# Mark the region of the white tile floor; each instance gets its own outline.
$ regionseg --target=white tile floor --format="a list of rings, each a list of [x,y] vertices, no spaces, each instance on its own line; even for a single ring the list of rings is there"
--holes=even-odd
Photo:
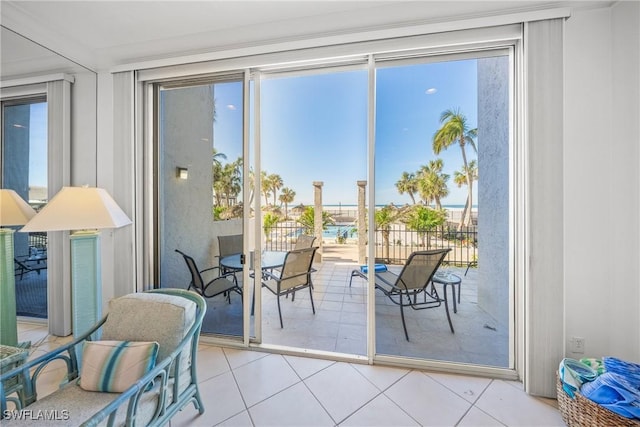
[[[523,392],[521,384],[516,382],[396,368],[364,365],[217,347],[201,343],[197,361],[200,390],[205,406],[205,413],[199,417],[191,404],[172,420],[171,427],[186,426],[400,426],[564,426],[556,406],[556,401],[532,397]],[[19,322],[19,341],[32,340],[34,347],[31,357],[38,355],[47,348],[52,348],[68,339],[47,336],[46,326]],[[51,391],[59,379],[54,370],[48,377],[50,384],[45,388]]]

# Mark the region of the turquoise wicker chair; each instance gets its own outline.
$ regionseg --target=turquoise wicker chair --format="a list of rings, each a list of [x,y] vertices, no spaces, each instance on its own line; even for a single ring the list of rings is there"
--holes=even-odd
[[[190,403],[202,414],[204,409],[198,388],[196,372],[196,359],[199,335],[206,308],[205,300],[196,293],[180,289],[159,289],[127,295],[111,300],[109,313],[87,333],[65,345],[0,376],[0,415],[6,417],[0,423],[3,427],[11,425],[42,425],[42,420],[17,420],[10,416],[14,406],[7,406],[7,400],[15,401],[15,397],[6,395],[2,384],[7,380],[17,377],[23,385],[22,406],[32,414],[59,414],[58,420],[47,420],[47,425],[82,426],[106,425],[111,426],[165,426],[177,412]],[[157,362],[154,367],[122,392],[87,391],[81,386],[82,372],[80,358],[85,343],[91,341],[96,345],[108,340],[123,342],[157,342]],[[38,379],[44,368],[54,360],[64,360],[67,370],[65,380],[58,390],[38,400]],[[88,360],[85,352],[82,363]]]

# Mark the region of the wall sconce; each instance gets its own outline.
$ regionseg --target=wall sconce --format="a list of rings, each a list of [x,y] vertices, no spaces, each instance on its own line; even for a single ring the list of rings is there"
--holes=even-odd
[[[178,167],[176,169],[176,174],[177,178],[185,180],[189,179],[188,178],[188,168]]]

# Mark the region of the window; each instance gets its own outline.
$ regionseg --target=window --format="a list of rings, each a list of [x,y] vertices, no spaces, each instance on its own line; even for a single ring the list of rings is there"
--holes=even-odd
[[[2,187],[14,190],[37,211],[48,202],[48,144],[47,103],[45,97],[37,97],[6,101],[2,102]],[[14,249],[16,272],[16,309],[18,315],[47,319],[47,233],[26,233],[16,232],[14,236]]]

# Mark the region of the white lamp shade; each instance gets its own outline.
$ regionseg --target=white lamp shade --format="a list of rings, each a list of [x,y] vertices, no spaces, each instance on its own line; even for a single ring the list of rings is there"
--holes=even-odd
[[[84,230],[89,230],[111,228],[118,228],[132,223],[127,216],[111,197],[107,191],[101,188],[83,187],[63,187],[38,214],[33,217],[20,231],[26,232],[41,231]]]
[[[24,225],[37,214],[32,207],[27,204],[14,190],[6,189],[0,189],[0,226],[7,226]]]

